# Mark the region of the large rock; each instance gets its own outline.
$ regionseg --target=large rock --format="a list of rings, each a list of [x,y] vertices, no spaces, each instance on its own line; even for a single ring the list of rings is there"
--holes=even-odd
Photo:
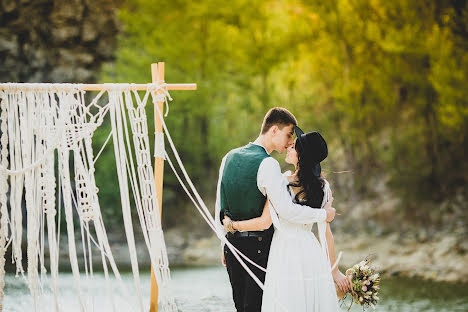
[[[112,61],[116,45],[118,30],[116,12],[122,1],[118,0],[36,0],[32,1],[0,0],[0,82],[75,82],[90,83],[96,80],[101,64]]]
[[[458,252],[456,245],[466,240],[464,236],[451,233],[441,233],[430,240],[422,242],[412,239],[401,239],[398,233],[386,236],[375,237],[371,235],[353,235],[341,233],[335,233],[334,237],[335,241],[335,248],[336,252],[343,251],[343,256],[339,266],[345,270],[370,255],[377,270],[384,275],[399,275],[411,277],[417,277],[440,281],[462,282],[464,283],[468,282],[468,268],[466,264],[468,260],[468,254]]]

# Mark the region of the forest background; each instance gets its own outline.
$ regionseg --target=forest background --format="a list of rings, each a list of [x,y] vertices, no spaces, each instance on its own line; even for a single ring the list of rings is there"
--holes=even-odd
[[[257,137],[264,114],[271,107],[284,106],[294,113],[305,131],[320,130],[329,144],[329,157],[322,166],[335,191],[336,206],[346,217],[362,202],[373,200],[374,204],[356,216],[364,225],[380,227],[382,232],[395,230],[395,223],[400,224],[402,230],[452,230],[466,227],[466,184],[468,177],[468,164],[466,160],[468,125],[468,11],[465,1],[254,1],[234,0],[227,6],[220,6],[218,1],[164,1],[157,4],[151,1],[131,0],[118,13],[123,26],[113,63],[103,66],[102,81],[145,83],[149,81],[149,64],[156,61],[166,61],[166,82],[197,82],[198,91],[174,93],[167,122],[189,172],[207,200],[213,202],[220,160],[231,149],[245,144]],[[166,166],[164,202],[164,220],[168,227],[186,219],[199,219],[175,179]],[[114,193],[118,186],[107,183],[101,190],[101,197],[107,206],[118,206]],[[276,155],[283,165],[284,155]],[[110,167],[107,174],[114,175]],[[107,156],[113,157],[110,149]]]
[[[218,171],[221,159],[228,151],[252,141],[258,136],[263,117],[270,107],[283,106],[295,114],[303,131],[320,131],[329,145],[329,156],[321,167],[332,186],[338,215],[333,225],[339,248],[348,252],[368,250],[380,254],[381,266],[396,274],[399,270],[414,271],[418,262],[430,259],[428,266],[440,262],[440,273],[422,268],[419,275],[444,279],[468,279],[468,270],[460,271],[468,256],[467,163],[468,131],[468,0],[423,0],[419,1],[347,0],[312,1],[298,0],[228,1],[205,0],[193,1],[101,0],[94,2],[86,0],[60,1],[42,0],[33,2],[1,2],[0,7],[0,81],[128,82],[146,83],[151,81],[150,63],[166,61],[166,82],[196,82],[199,88],[195,91],[173,92],[167,124],[188,171],[204,199],[213,211]],[[204,238],[210,233],[167,165],[165,169],[162,220],[169,244],[183,237],[180,245],[188,249],[192,237]],[[121,228],[122,212],[120,206],[113,149],[108,147],[98,159],[96,175],[103,215],[109,233]],[[93,143],[98,151],[111,130],[108,123],[95,133]],[[284,162],[284,155],[274,154],[285,170],[292,170]],[[154,120],[149,118],[149,129],[153,137]],[[389,258],[384,255],[399,252],[401,257]],[[152,108],[148,106],[148,116],[153,116]]]

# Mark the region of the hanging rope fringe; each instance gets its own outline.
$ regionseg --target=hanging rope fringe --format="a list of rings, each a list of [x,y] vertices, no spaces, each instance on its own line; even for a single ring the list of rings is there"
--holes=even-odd
[[[110,307],[114,311],[122,309],[126,311],[144,311],[131,213],[129,181],[145,240],[158,283],[161,311],[176,312],[177,308],[170,291],[170,274],[166,249],[160,220],[149,147],[145,107],[151,93],[158,92],[159,100],[170,98],[164,85],[149,84],[142,99],[132,84],[106,84],[90,103],[86,104],[82,84],[0,84],[0,133],[0,311],[3,310],[5,252],[10,241],[13,249],[13,259],[17,267],[17,273],[22,274],[22,221],[21,200],[24,195],[26,201],[27,241],[27,282],[32,296],[35,311],[39,310],[46,268],[44,263],[45,237],[48,242],[51,282],[54,299],[47,310],[61,311],[58,293],[58,265],[59,237],[57,233],[57,210],[55,199],[58,184],[63,201],[68,239],[69,256],[80,311],[93,310],[92,294],[83,292],[76,247],[76,237],[74,231],[73,209],[77,208],[82,234],[81,238],[84,254],[85,270],[88,281],[93,279],[93,266],[92,249],[97,248],[101,255]],[[112,137],[117,164],[125,231],[128,243],[135,288],[134,297],[122,282],[109,244],[98,198],[98,189],[94,179],[96,161],[92,147],[93,133],[103,122],[108,113],[111,118],[112,132],[105,144]],[[136,303],[121,307],[116,306],[108,264],[123,291]],[[58,181],[55,180],[55,154],[58,158]],[[70,174],[70,154],[73,154],[73,170]],[[162,137],[160,139],[160,154],[164,154]],[[108,95],[108,102],[101,104],[104,94]],[[71,179],[75,180],[76,189],[71,188]]]

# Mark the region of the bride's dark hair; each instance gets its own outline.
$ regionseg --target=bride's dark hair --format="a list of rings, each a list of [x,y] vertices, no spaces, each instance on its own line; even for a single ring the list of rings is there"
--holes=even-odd
[[[313,170],[315,163],[308,157],[300,144],[296,144],[295,148],[297,152],[298,161],[297,168],[298,166],[297,174],[298,182],[291,182],[290,185],[294,187],[298,187],[302,188],[295,196],[295,202],[311,207],[316,208],[320,208],[321,206],[324,194],[323,188],[325,184],[323,176],[318,177],[314,175]]]

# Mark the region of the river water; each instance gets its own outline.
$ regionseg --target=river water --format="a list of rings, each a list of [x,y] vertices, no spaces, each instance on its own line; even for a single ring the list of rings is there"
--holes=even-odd
[[[380,302],[375,311],[422,312],[468,312],[468,284],[455,284],[423,281],[415,279],[397,278],[383,278],[381,284]],[[224,267],[210,267],[208,268],[188,268],[172,270],[172,292],[175,296],[179,311],[190,312],[235,312],[230,291],[230,285]],[[6,279],[4,306],[4,311],[11,312],[17,312],[34,311],[34,306],[27,284],[23,278],[7,274]],[[105,278],[102,273],[95,273],[92,278],[81,277],[82,287],[87,306],[87,311],[104,312],[113,310],[108,295]],[[137,295],[134,289],[133,275],[125,272],[122,276],[123,283],[118,283],[115,279],[111,279],[110,286],[113,300],[115,304],[115,311],[138,311]],[[61,273],[58,285],[59,293],[59,311],[80,311],[74,288],[74,282],[71,274]],[[45,286],[38,292],[37,311],[54,311],[54,299],[50,290],[50,286]],[[146,272],[140,272],[143,302],[146,310],[149,303],[150,283],[150,275]],[[361,307],[354,305],[350,311],[362,311]],[[43,285],[50,284],[46,276]],[[347,311],[347,305],[343,304],[342,310]]]

